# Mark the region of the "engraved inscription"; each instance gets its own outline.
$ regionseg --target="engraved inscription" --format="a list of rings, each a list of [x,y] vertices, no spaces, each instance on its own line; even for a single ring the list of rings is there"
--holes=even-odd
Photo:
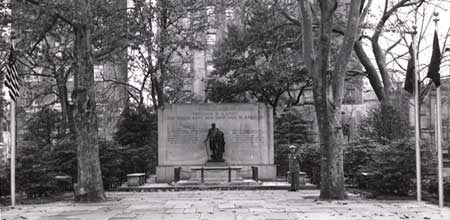
[[[168,133],[168,138],[167,136],[168,143],[173,144],[195,144],[203,140],[200,133],[193,131],[171,131],[169,132]]]
[[[167,137],[167,143],[172,144],[201,144],[206,137],[207,127],[201,129],[197,127],[198,125],[195,121],[208,121],[217,123],[221,121],[231,122],[237,125],[241,124],[246,121],[248,122],[261,120],[263,117],[256,112],[248,111],[195,111],[182,115],[168,115],[166,119],[172,126],[168,126]],[[229,143],[244,144],[263,143],[263,131],[259,129],[241,128],[235,128],[230,130],[224,130],[226,139]]]
[[[258,129],[256,130],[252,130],[249,129],[245,130],[233,130],[232,133],[232,141],[234,141],[234,143],[257,143],[262,142],[262,131]]]

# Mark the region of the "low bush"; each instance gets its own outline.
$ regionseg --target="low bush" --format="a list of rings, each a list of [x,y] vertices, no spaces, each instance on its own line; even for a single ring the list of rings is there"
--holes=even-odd
[[[347,183],[357,187],[369,189],[378,194],[402,195],[407,195],[414,189],[415,173],[415,147],[412,135],[408,114],[404,114],[402,110],[408,107],[409,98],[400,94],[388,103],[383,103],[370,109],[366,118],[362,120],[359,131],[360,135],[360,139],[354,143],[350,143],[345,149],[344,162],[344,167]]]
[[[99,143],[100,161],[102,173],[104,189],[109,190],[120,186],[126,179],[127,172],[124,168],[126,161],[123,155],[124,152],[121,146],[115,141],[101,140]]]
[[[9,164],[5,163],[0,163],[0,197],[10,195],[10,168]]]
[[[414,142],[410,139],[404,139],[391,142],[391,143],[374,148],[372,159],[368,164],[362,168],[362,171],[373,174],[373,178],[371,180],[371,188],[378,192],[396,195],[407,195],[414,188],[415,168],[415,151]]]
[[[16,186],[18,192],[25,192],[29,198],[33,198],[37,197],[46,196],[53,193],[56,189],[56,185],[54,179],[55,174],[54,169],[57,165],[49,162],[49,145],[42,149],[42,148],[32,145],[22,146],[21,151],[17,156],[16,161]]]
[[[359,132],[361,136],[365,138],[369,138],[381,144],[386,144],[392,141],[398,140],[407,137],[411,137],[412,133],[410,132],[413,130],[410,124],[409,115],[404,113],[404,109],[409,109],[409,98],[397,93],[398,97],[397,97],[389,103],[383,103],[373,107],[369,109],[367,117],[362,120],[359,128]]]
[[[118,123],[118,127],[117,131],[114,135],[114,139],[121,147],[122,158],[124,159],[123,169],[128,173],[132,173],[137,172],[141,173],[154,174],[156,171],[158,150],[157,149],[158,138],[157,125],[157,115],[153,112],[151,108],[131,108],[132,107],[122,115],[122,120]]]
[[[299,152],[300,150],[301,159],[300,166],[302,171],[306,173],[311,180],[311,183],[318,185],[320,185],[320,152],[319,145],[317,144],[305,144],[300,147]]]
[[[423,189],[429,193],[433,195],[437,198],[438,196],[438,183],[437,178],[429,178],[427,179],[426,179],[424,184],[423,185]],[[443,181],[444,197],[445,201],[446,201],[450,202],[450,177],[446,177]]]
[[[367,188],[368,183],[367,174],[362,171],[372,160],[372,157],[374,150],[379,144],[371,140],[362,138],[359,142],[353,142],[348,144],[344,149],[344,172],[346,180],[347,185],[360,187]]]
[[[277,165],[277,176],[282,176],[284,177],[289,169],[288,159],[289,149],[288,150],[289,145],[294,144],[298,147],[298,151],[302,154],[302,159],[307,160],[302,164],[301,171],[309,171],[307,175],[313,174],[311,170],[317,166],[312,160],[316,160],[314,148],[310,146],[314,141],[313,135],[311,134],[309,122],[302,119],[302,113],[294,108],[287,108],[280,115],[275,118],[274,123],[274,160]]]
[[[400,140],[396,140],[384,145],[382,145],[376,142],[366,141],[349,146],[346,150],[344,162],[346,176],[349,183],[362,188],[370,189],[377,193],[404,196],[408,195],[410,191],[414,189],[415,171],[415,149],[413,140],[409,139],[404,139]]]

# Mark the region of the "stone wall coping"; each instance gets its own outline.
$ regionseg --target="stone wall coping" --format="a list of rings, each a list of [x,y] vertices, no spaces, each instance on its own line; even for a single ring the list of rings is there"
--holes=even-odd
[[[134,177],[145,176],[145,173],[130,173],[132,174],[127,174],[127,177]]]

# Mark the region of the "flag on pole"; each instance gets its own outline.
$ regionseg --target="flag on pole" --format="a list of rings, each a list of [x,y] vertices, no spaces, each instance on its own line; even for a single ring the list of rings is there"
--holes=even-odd
[[[412,46],[412,43],[409,47],[409,51],[410,57],[408,61],[407,69],[404,87],[405,90],[410,93],[413,94],[414,92],[415,66],[415,58]]]
[[[8,60],[3,66],[1,70],[5,75],[6,77],[5,84],[9,89],[9,94],[14,103],[19,95],[19,89],[20,87],[19,82],[19,78],[16,66],[16,58],[14,52],[14,48],[11,46]]]
[[[441,54],[439,44],[438,35],[436,31],[435,30],[433,42],[432,55],[429,66],[427,77],[431,78],[437,88],[440,86],[440,77],[439,70],[440,72]]]

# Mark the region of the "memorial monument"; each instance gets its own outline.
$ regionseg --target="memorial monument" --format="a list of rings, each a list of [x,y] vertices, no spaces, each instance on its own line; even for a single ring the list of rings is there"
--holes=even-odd
[[[184,170],[183,175],[188,175],[193,168],[212,166],[241,167],[240,174],[243,178],[251,178],[251,167],[258,167],[258,179],[267,180],[275,179],[276,169],[274,164],[273,131],[273,108],[260,103],[256,104],[196,104],[168,105],[158,111],[158,164],[156,172],[158,182],[171,182],[174,178],[174,169],[180,167]]]

